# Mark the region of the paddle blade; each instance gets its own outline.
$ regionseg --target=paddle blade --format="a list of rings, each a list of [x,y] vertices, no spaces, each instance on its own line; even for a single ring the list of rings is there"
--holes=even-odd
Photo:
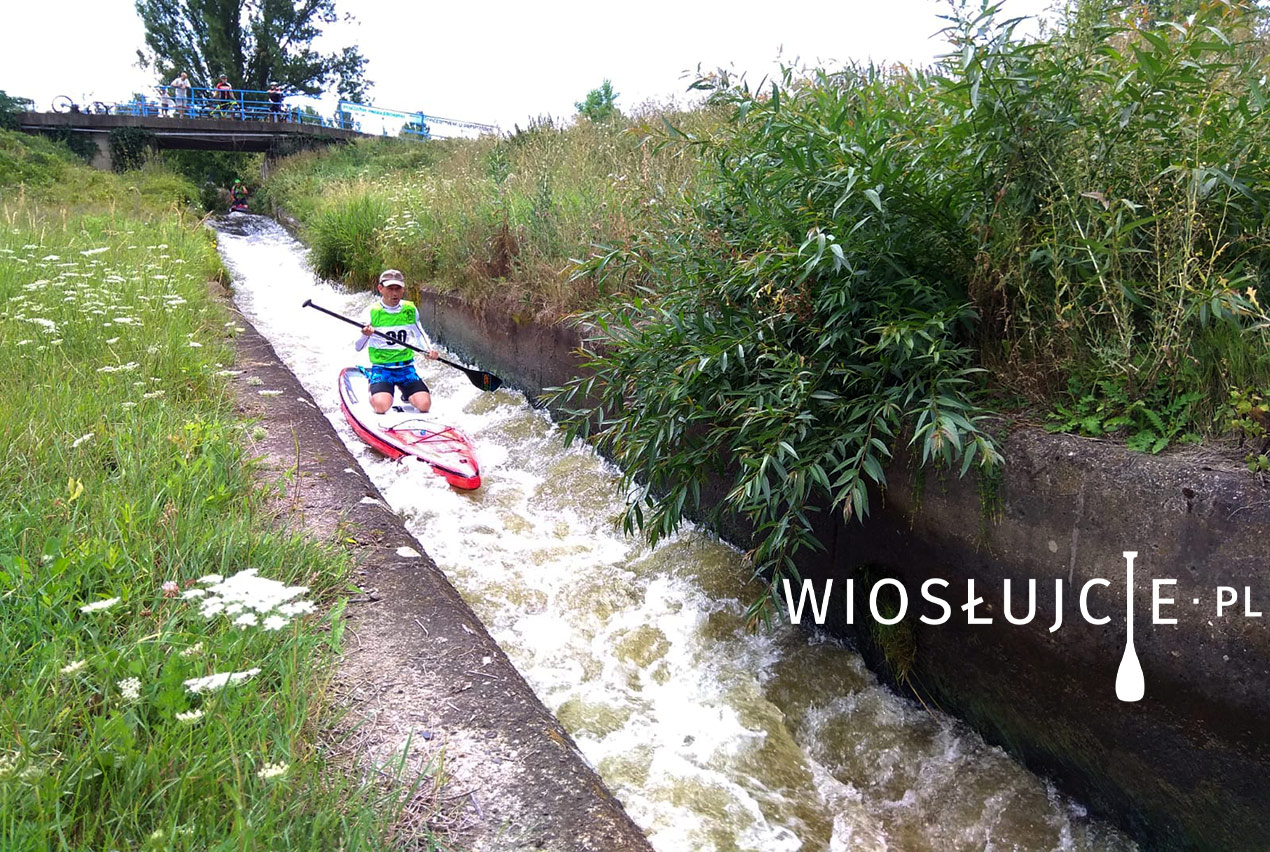
[[[464,366],[444,358],[438,358],[439,362],[463,371],[475,386],[485,391],[490,392],[496,391],[503,383],[501,379],[494,374]]]
[[[490,373],[476,370],[467,370],[468,376],[474,385],[488,392],[496,391],[502,384],[502,380],[498,377]]]

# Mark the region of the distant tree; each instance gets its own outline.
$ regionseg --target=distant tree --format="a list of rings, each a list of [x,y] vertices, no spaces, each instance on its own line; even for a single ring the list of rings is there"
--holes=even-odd
[[[165,84],[181,71],[187,71],[196,86],[211,87],[222,73],[235,88],[264,90],[275,81],[286,91],[318,94],[334,84],[340,97],[361,103],[372,83],[364,77],[367,62],[355,45],[326,55],[313,50],[312,44],[324,25],[336,22],[335,0],[136,0],[136,9],[146,28],[145,48],[137,51],[140,68],[153,68]]]
[[[584,102],[576,102],[575,106],[579,114],[592,121],[599,122],[607,121],[622,116],[615,104],[619,93],[614,92],[610,81],[606,78],[600,87],[592,90],[588,94]]]
[[[0,128],[13,130],[17,130],[19,126],[18,114],[23,111],[33,109],[33,102],[29,99],[7,95],[6,91],[0,90]]]

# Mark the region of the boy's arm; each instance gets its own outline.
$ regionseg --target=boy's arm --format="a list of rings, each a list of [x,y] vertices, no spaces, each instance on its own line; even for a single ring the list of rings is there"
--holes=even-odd
[[[417,314],[414,327],[416,333],[421,344],[420,348],[428,350],[426,354],[429,359],[436,360],[439,358],[439,352],[433,344],[427,333],[423,328]]]

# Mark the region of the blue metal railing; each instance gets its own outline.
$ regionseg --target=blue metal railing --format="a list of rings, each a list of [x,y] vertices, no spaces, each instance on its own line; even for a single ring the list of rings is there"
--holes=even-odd
[[[54,111],[63,112],[70,111],[103,114],[154,117],[214,118],[307,124],[360,131],[360,125],[347,113],[337,112],[334,117],[321,115],[310,107],[300,107],[288,101],[288,96],[281,92],[257,90],[192,87],[180,98],[175,94],[181,90],[168,86],[156,86],[154,96],[135,96],[129,101],[109,102],[96,101],[89,105],[74,104],[69,98],[60,98],[54,101]]]
[[[355,115],[403,123],[398,135],[419,139],[431,138],[433,124],[481,133],[498,133],[497,126],[354,103],[340,100],[334,116],[323,116],[310,106],[298,106],[287,99],[311,97],[306,95],[289,96],[279,91],[192,87],[186,90],[167,85],[159,85],[151,96],[135,95],[131,100],[112,103],[97,101],[80,106],[64,95],[53,101],[53,111],[149,117],[214,118],[315,125],[362,132],[362,123]]]

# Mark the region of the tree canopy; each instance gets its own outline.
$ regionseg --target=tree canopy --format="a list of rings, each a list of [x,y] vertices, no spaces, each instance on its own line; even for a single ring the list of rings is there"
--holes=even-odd
[[[620,117],[621,113],[615,104],[619,93],[613,91],[611,80],[605,79],[600,87],[590,91],[584,102],[575,102],[575,106],[579,114],[592,121],[601,122]]]
[[[340,96],[360,103],[372,83],[364,77],[366,61],[355,45],[325,55],[312,48],[324,25],[338,21],[334,0],[137,0],[136,8],[146,28],[145,49],[138,50],[139,65],[154,68],[165,83],[181,71],[187,71],[195,86],[210,86],[224,73],[233,87],[262,90],[275,82],[288,91],[316,94],[334,85]]]

